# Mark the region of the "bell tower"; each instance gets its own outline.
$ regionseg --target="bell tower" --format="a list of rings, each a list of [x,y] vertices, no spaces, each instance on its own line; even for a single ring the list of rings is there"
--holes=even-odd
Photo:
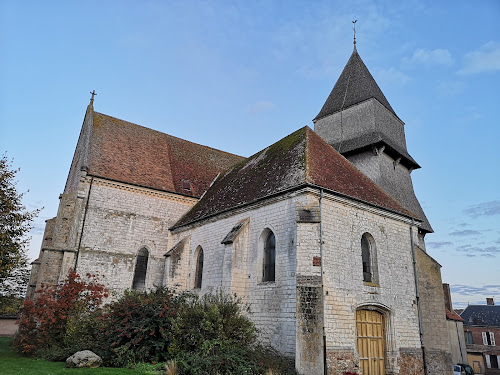
[[[354,50],[329,96],[318,114],[313,120],[315,132],[365,174],[396,199],[406,208],[415,214],[423,221],[419,229],[419,234],[423,237],[427,233],[433,231],[414,192],[411,176],[411,172],[420,167],[407,151],[404,127],[404,122],[398,117],[360,57],[354,43]]]

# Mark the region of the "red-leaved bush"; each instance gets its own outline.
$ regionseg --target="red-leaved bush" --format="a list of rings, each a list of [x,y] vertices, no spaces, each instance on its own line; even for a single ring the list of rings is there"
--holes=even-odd
[[[22,355],[33,355],[36,351],[62,345],[68,332],[69,322],[85,318],[99,309],[104,298],[108,298],[108,292],[103,285],[98,283],[97,275],[86,274],[86,279],[82,279],[76,272],[71,271],[63,283],[57,286],[44,286],[36,292],[36,298],[32,300],[26,300],[21,311],[21,316],[19,320],[19,330],[13,343]]]

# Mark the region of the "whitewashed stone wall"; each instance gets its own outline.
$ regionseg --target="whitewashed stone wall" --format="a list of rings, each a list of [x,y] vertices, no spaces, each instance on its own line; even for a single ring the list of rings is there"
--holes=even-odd
[[[220,218],[189,229],[175,232],[174,244],[184,238],[188,239],[182,255],[182,271],[178,271],[179,276],[187,274],[186,289],[193,289],[196,263],[196,249],[201,246],[204,252],[203,284],[200,293],[216,292],[219,288],[226,292],[236,293],[251,309],[251,317],[260,331],[260,337],[262,341],[271,345],[288,356],[295,356],[295,321],[296,287],[295,283],[296,255],[296,227],[295,223],[296,197],[290,196],[285,199],[275,200],[265,205],[257,205],[245,210],[240,210],[232,215]],[[272,230],[276,238],[276,282],[262,282],[263,250],[264,239],[262,235],[267,230]],[[234,226],[244,219],[249,221],[240,231],[232,244],[221,244],[221,242]],[[167,285],[181,284],[178,277],[165,279]]]
[[[90,192],[88,206],[83,227],[83,234],[77,261],[77,272],[84,273],[99,274],[103,283],[114,292],[121,293],[126,289],[131,289],[137,254],[141,248],[146,248],[149,253],[146,280],[146,288],[162,285],[163,279],[164,255],[169,248],[169,233],[168,228],[172,225],[195,203],[196,199],[108,181],[94,178]]]

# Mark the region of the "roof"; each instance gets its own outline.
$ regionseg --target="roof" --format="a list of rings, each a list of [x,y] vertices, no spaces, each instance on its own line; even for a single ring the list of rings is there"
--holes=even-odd
[[[460,315],[461,318],[464,319],[464,325],[471,326],[489,326],[500,327],[500,305],[469,305],[464,309]]]
[[[445,308],[446,316],[446,317],[448,320],[463,321],[463,320],[455,311],[451,311]]]
[[[407,216],[416,217],[411,212],[407,210],[381,188],[357,169],[346,159],[311,129],[307,125],[236,165],[219,177],[196,205],[174,225],[173,229],[198,221],[216,214],[253,203],[258,201],[293,189],[308,186],[318,186],[337,194],[348,197],[394,212]]]
[[[361,102],[373,98],[377,100],[385,107],[397,117],[394,111],[369,71],[355,48],[352,54],[321,110],[314,120],[322,118]]]
[[[88,165],[88,174],[94,176],[156,189],[178,193],[195,197],[200,197],[207,189],[217,174],[246,158],[187,141],[167,134],[144,127],[97,112],[93,112],[93,116]]]
[[[396,142],[393,141],[382,133],[380,132],[372,132],[370,133],[364,134],[354,138],[344,140],[338,144],[331,144],[334,148],[338,149],[340,145],[342,146],[341,153],[346,156],[353,152],[358,153],[360,149],[374,145],[383,145],[387,146],[385,152],[395,159],[402,157],[401,163],[408,168],[417,169],[421,168],[419,164],[411,157],[408,152],[401,147],[398,147]]]

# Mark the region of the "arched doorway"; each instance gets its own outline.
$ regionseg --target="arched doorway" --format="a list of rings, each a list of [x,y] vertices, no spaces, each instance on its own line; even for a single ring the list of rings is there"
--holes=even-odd
[[[358,352],[360,360],[360,366],[363,375],[385,375],[385,360],[384,356],[385,346],[384,317],[380,312],[372,310],[359,310],[356,312],[357,344]]]

